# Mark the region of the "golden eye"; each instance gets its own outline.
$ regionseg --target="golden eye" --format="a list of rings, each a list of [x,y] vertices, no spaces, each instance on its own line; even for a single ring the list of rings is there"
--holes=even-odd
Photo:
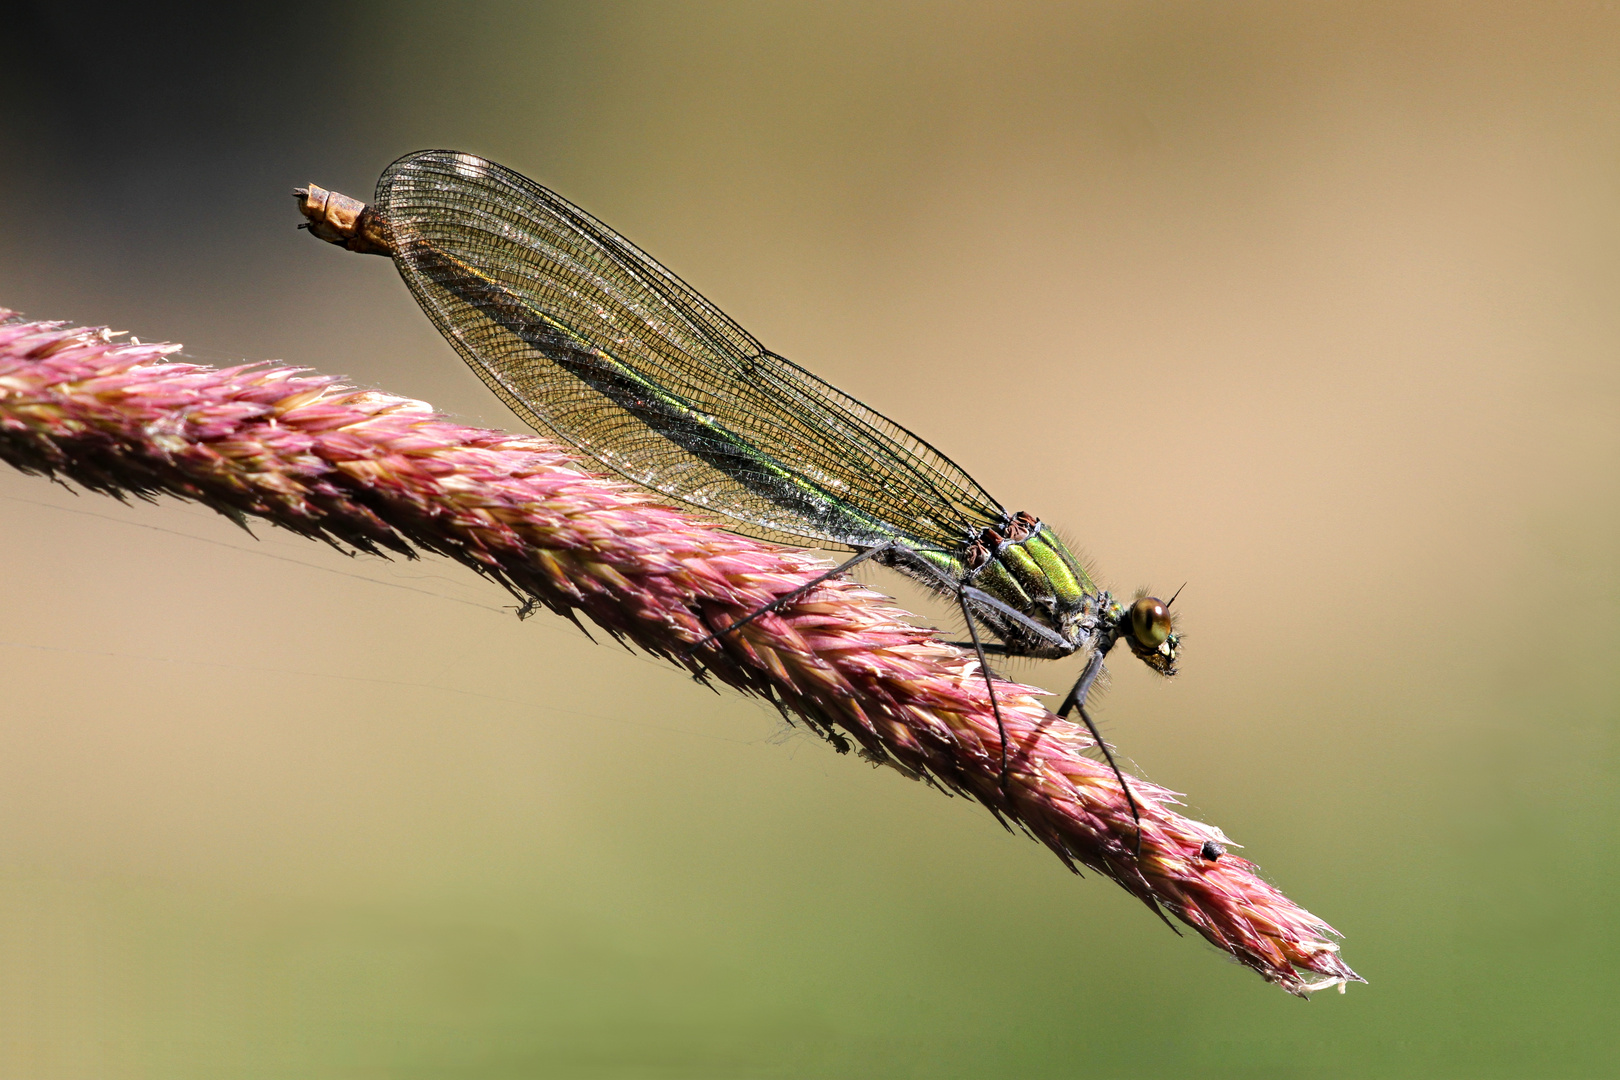
[[[1138,644],[1149,650],[1155,649],[1168,639],[1172,628],[1170,616],[1165,604],[1156,597],[1141,597],[1134,602],[1130,609],[1130,621],[1132,634]]]

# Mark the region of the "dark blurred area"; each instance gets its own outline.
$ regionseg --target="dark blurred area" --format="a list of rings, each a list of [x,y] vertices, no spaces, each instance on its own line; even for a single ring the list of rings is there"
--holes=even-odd
[[[249,5],[151,5],[59,3],[11,5],[7,21],[17,47],[6,66],[6,136],[33,148],[39,165],[77,172],[93,184],[150,168],[171,179],[164,169],[218,169],[217,152],[251,153],[256,145],[278,145],[303,133],[309,146],[325,143],[337,118],[321,104],[345,99],[345,71],[353,71],[353,51],[364,42],[358,9],[341,5],[288,2],[256,9]],[[294,85],[305,89],[302,98],[287,95]]]
[[[13,166],[0,171],[0,194],[8,207],[0,240],[12,269],[8,304],[34,311],[46,304],[62,314],[141,328],[187,306],[224,304],[260,276],[254,264],[275,257],[276,248],[263,242],[232,252],[231,247],[286,225],[285,206],[272,196],[288,185],[289,163],[316,165],[364,124],[350,109],[357,51],[364,42],[360,9],[312,4],[172,6],[19,3],[10,6],[11,54],[0,78],[6,106],[0,112],[0,151]],[[67,283],[20,270],[43,257],[74,267]],[[136,295],[118,303],[131,277],[152,282],[157,298]]]

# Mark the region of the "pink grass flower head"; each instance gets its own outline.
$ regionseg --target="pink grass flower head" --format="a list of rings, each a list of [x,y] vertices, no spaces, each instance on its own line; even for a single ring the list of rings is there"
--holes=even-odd
[[[572,455],[541,439],[458,425],[419,402],[350,387],[308,370],[262,364],[222,369],[168,361],[179,346],[121,342],[106,330],[18,320],[0,308],[0,397],[0,457],[24,472],[59,478],[120,498],[169,494],[203,503],[240,522],[253,516],[347,549],[412,557],[421,550],[447,556],[504,585],[518,597],[577,621],[582,616],[621,640],[777,705],[837,747],[974,800],[1045,844],[1072,870],[1087,866],[1110,877],[1157,912],[1175,917],[1267,980],[1296,995],[1360,979],[1340,957],[1332,928],[1282,895],[1246,860],[1220,851],[1229,842],[1219,829],[1178,815],[1174,793],[1139,779],[1129,781],[1141,809],[1140,856],[1131,808],[1110,768],[1084,755],[1093,745],[1084,728],[1048,713],[1032,688],[998,682],[997,696],[1013,752],[1003,788],[996,718],[976,660],[910,621],[890,600],[854,580],[835,579],[691,653],[690,648],[825,571],[825,564],[803,552],[731,534],[620,482],[589,473]]]

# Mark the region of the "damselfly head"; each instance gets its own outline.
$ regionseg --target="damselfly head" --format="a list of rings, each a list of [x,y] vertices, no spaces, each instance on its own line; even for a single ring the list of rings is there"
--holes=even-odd
[[[1175,674],[1180,639],[1174,630],[1168,603],[1156,597],[1146,595],[1137,598],[1128,610],[1126,632],[1122,636],[1135,654],[1157,672],[1167,676]]]

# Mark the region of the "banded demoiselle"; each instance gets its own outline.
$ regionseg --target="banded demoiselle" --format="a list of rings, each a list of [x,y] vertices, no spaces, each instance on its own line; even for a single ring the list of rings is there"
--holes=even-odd
[[[1126,605],[1098,586],[1054,531],[1030,513],[1010,512],[949,458],[906,428],[773,352],[645,252],[578,207],[512,170],[470,154],[432,149],[403,156],[382,174],[371,206],[313,185],[295,192],[314,235],[353,250],[390,256],[419,304],[472,369],[520,416],[628,479],[660,495],[727,518],[740,534],[852,551],[854,556],[803,587],[692,646],[696,650],[825,580],[870,559],[955,600],[977,654],[1000,731],[1000,779],[1006,785],[1010,757],[987,655],[1040,658],[1088,654],[1058,713],[1076,710],[1101,749],[1139,821],[1137,803],[1085,705],[1107,655],[1120,641],[1157,673],[1174,674],[1180,644],[1166,602],[1145,594]]]

